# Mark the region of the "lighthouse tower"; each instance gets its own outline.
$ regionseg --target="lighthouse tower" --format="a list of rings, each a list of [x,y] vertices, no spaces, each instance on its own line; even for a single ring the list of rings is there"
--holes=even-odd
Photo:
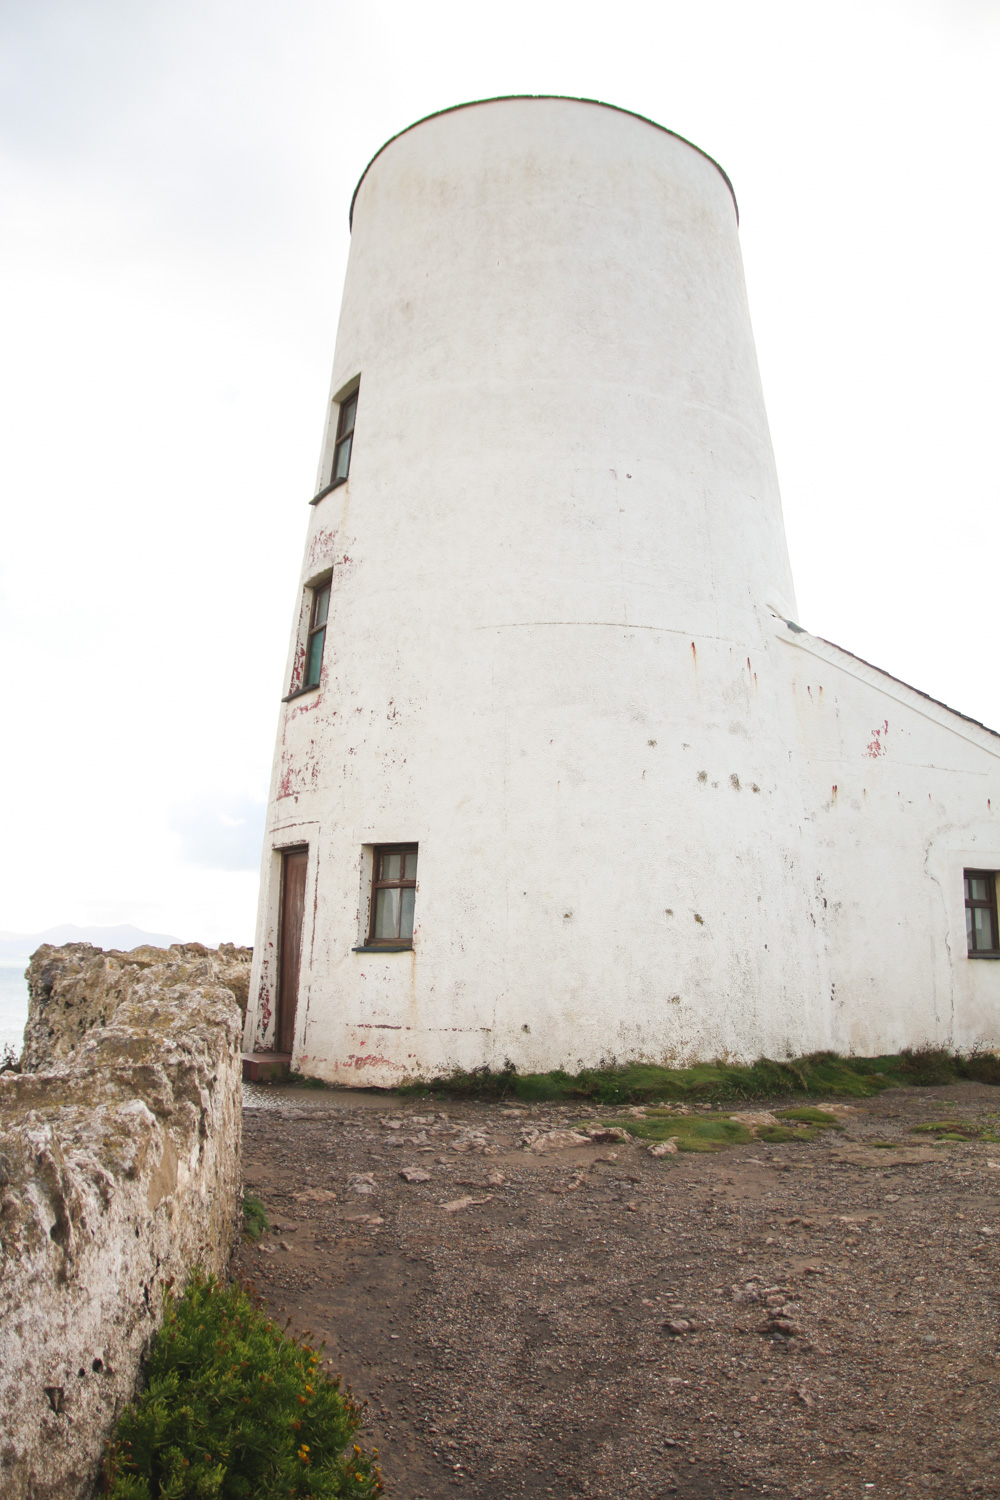
[[[815,859],[794,755],[787,623],[796,617],[778,490],[747,305],[733,192],[720,166],[692,144],[645,119],[592,101],[520,96],[468,105],[427,118],[389,141],[366,168],[352,203],[352,236],[325,434],[298,592],[274,765],[247,1045],[292,1055],[293,1068],[332,1081],[382,1085],[477,1066],[575,1070],[613,1059],[775,1055],[828,1041],[828,950],[808,938]]]

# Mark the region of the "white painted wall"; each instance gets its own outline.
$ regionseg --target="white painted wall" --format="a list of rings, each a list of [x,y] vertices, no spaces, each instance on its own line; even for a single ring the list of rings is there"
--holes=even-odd
[[[279,846],[308,841],[311,859],[295,1062],[306,1074],[378,1085],[461,1066],[578,1067],[613,1058],[784,1055],[826,1045],[872,1051],[901,1041],[995,1035],[1000,966],[965,960],[960,848],[988,849],[987,785],[997,801],[998,740],[939,709],[922,717],[913,691],[894,687],[894,716],[882,710],[888,679],[783,624],[796,615],[778,491],[748,314],[733,199],[721,171],[692,145],[630,114],[572,100],[514,99],[469,107],[424,121],[385,147],[360,183],[331,393],[361,377],[351,478],[312,508],[287,673],[292,687],[306,627],[303,589],[332,570],[334,578],[322,685],[282,706],[274,770],[247,1043],[263,1048],[272,1036]],[[371,844],[420,843],[413,952],[353,953],[364,934]],[[876,765],[863,749],[884,717],[892,729]],[[328,479],[333,432],[326,433],[317,489]]]

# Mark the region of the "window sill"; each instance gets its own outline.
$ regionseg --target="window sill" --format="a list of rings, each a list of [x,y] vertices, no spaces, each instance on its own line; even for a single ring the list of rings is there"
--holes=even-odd
[[[971,952],[967,954],[968,959],[1000,961],[1000,952]]]
[[[337,488],[347,483],[348,475],[334,481],[319,491],[308,503],[311,505],[316,505],[327,495]]]
[[[310,692],[317,692],[321,684],[314,684],[299,688],[280,699],[282,703],[288,703]]]
[[[413,951],[413,944],[409,940],[404,942],[365,944],[355,946],[352,951],[358,953],[387,953]]]

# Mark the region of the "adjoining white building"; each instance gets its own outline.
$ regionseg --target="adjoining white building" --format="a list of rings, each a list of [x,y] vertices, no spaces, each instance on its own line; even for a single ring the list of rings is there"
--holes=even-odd
[[[464,106],[423,120],[383,146],[359,182],[325,437],[296,607],[271,789],[246,1049],[291,1054],[293,1068],[331,1081],[379,1085],[476,1066],[577,1070],[603,1061],[781,1057],[826,1048],[871,1055],[929,1042],[963,1049],[1000,1044],[1000,972],[995,883],[1000,866],[1000,736],[799,627],[744,283],[733,194],[724,172],[698,148],[648,120],[597,102],[520,96]]]

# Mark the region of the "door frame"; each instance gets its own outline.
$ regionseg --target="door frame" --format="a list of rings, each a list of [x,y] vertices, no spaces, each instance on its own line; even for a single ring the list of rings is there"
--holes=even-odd
[[[294,855],[305,854],[305,871],[303,877],[303,893],[301,923],[299,938],[299,962],[290,1037],[289,1054],[294,1052],[303,965],[303,957],[306,946],[306,919],[311,861],[309,843],[300,841],[282,847],[276,851],[280,856],[276,953],[274,1024],[274,1049],[280,1052],[284,1001],[282,978],[286,888],[287,871],[289,858]]]
[[[266,830],[261,865],[261,886],[251,972],[249,1001],[244,1032],[244,1048],[249,1053],[275,1050],[275,1039],[277,968],[279,953],[277,938],[281,912],[280,899],[283,853],[290,848],[308,846],[311,855],[307,871],[306,907],[303,930],[303,953],[311,953],[315,934],[316,883],[320,857],[321,824],[315,819],[296,819],[281,823]],[[300,974],[299,1000],[308,1006],[309,981],[303,986]]]

